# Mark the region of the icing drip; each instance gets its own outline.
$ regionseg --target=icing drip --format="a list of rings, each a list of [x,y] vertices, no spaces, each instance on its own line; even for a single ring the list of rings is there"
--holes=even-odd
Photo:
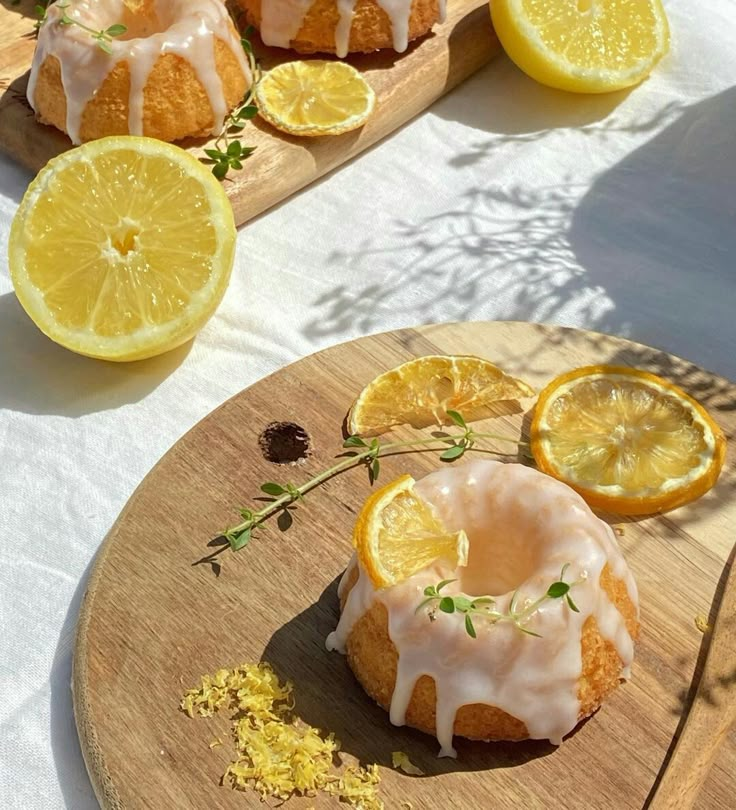
[[[249,83],[252,79],[248,64],[239,41],[233,30],[224,4],[210,0],[154,0],[153,7],[160,25],[148,32],[146,23],[140,23],[145,35],[128,39],[116,38],[109,44],[113,54],[108,55],[95,45],[88,32],[75,25],[62,26],[59,22],[63,12],[97,30],[125,18],[126,10],[123,0],[77,0],[72,6],[63,11],[54,4],[49,7],[46,21],[40,30],[27,91],[28,101],[36,111],[35,94],[39,70],[47,57],[57,57],[61,67],[61,77],[67,105],[66,130],[73,143],[80,143],[80,132],[84,110],[116,65],[126,62],[130,72],[130,83],[128,127],[130,134],[143,135],[144,91],[150,74],[159,56],[170,52],[186,60],[192,67],[209,100],[213,116],[212,134],[221,131],[228,108],[222,83],[216,69],[214,43],[217,38],[228,45]]]
[[[353,18],[356,0],[337,0],[337,7],[339,14],[339,20],[335,30],[335,51],[337,56],[341,58],[345,57],[348,53],[349,47],[349,39]]]
[[[445,560],[436,562],[398,585],[377,591],[358,565],[359,579],[349,595],[337,629],[328,637],[328,648],[343,651],[354,624],[376,600],[386,605],[389,619],[389,634],[399,653],[396,681],[389,714],[393,724],[402,726],[416,682],[424,674],[434,679],[437,697],[436,732],[443,756],[454,756],[452,741],[456,713],[463,705],[480,704],[493,705],[524,722],[532,739],[548,739],[556,746],[577,725],[580,708],[576,690],[582,670],[581,639],[584,622],[593,615],[603,638],[610,641],[618,652],[627,678],[633,658],[633,644],[621,615],[598,582],[606,563],[614,576],[625,583],[632,601],[638,606],[636,587],[610,527],[592,513],[580,496],[565,485],[522,465],[483,460],[437,471],[418,482],[415,491],[432,506],[450,531],[466,530],[470,541],[468,566],[454,570]],[[465,633],[463,614],[445,614],[430,623],[425,611],[415,612],[426,587],[444,579],[458,579],[443,590],[443,594],[494,595],[498,611],[507,612],[514,591],[519,588],[519,606],[542,595],[568,561],[567,581],[583,580],[571,591],[580,613],[572,612],[562,599],[544,602],[528,625],[542,638],[525,635],[510,623],[493,624],[478,617],[475,622],[476,640]]]
[[[266,45],[289,49],[291,41],[295,40],[314,0],[262,0],[260,30],[261,38]],[[375,0],[388,16],[391,24],[394,51],[404,52],[408,46],[409,23],[413,0]],[[349,41],[355,7],[357,0],[335,0],[339,16],[335,32],[335,52],[338,57],[344,58],[349,53]],[[439,0],[439,21],[444,22],[446,15],[446,0]]]
[[[394,50],[400,53],[405,51],[408,46],[409,21],[411,12],[412,0],[376,0],[379,6],[385,11],[389,18],[391,24]]]
[[[331,651],[335,650],[344,654],[346,642],[350,631],[355,623],[368,609],[372,602],[374,591],[372,584],[368,577],[358,565],[359,576],[356,583],[351,590],[339,623],[335,631],[329,634],[326,640],[326,648]],[[338,596],[343,592],[352,570],[358,564],[354,555],[348,568],[344,574],[338,587]]]
[[[265,45],[285,48],[289,48],[291,41],[295,39],[314,0],[262,0],[260,32],[261,38]]]

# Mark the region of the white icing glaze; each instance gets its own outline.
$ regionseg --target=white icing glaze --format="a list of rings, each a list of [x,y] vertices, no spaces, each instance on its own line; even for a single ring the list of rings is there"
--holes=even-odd
[[[398,52],[404,52],[408,46],[408,41],[409,21],[411,12],[412,0],[375,0],[378,4],[387,14],[391,23],[394,50]]]
[[[61,77],[67,104],[66,131],[73,143],[80,143],[80,131],[84,109],[117,64],[127,62],[130,72],[129,116],[128,125],[130,134],[143,134],[144,90],[151,71],[160,55],[171,53],[189,61],[205,91],[213,112],[213,134],[220,131],[228,111],[224,89],[216,69],[214,43],[217,38],[229,46],[248,82],[253,78],[238,38],[233,31],[226,8],[220,0],[149,0],[150,15],[130,27],[128,35],[114,39],[110,44],[112,54],[108,55],[96,45],[89,32],[75,25],[61,25],[59,21],[63,13],[97,30],[128,19],[129,14],[122,0],[77,0],[64,11],[54,4],[48,8],[46,21],[40,30],[27,91],[29,103],[36,110],[35,93],[39,70],[48,56],[57,57],[61,67]]]
[[[295,39],[314,0],[262,0],[261,11],[260,36],[265,45],[288,48],[291,41]]]
[[[296,37],[314,0],[262,0],[260,30],[261,38],[266,45],[287,48]],[[376,0],[377,4],[383,9],[389,18],[392,30],[393,48],[398,52],[404,52],[408,45],[409,22],[413,0]],[[355,10],[356,0],[336,0],[339,17],[335,32],[335,52],[338,57],[345,57],[349,50],[349,39]],[[439,15],[441,23],[446,19],[446,0],[439,0]]]
[[[452,737],[456,712],[464,705],[480,703],[498,707],[524,722],[532,739],[548,739],[556,745],[576,726],[580,709],[576,686],[582,670],[581,635],[586,618],[594,615],[602,637],[612,642],[622,661],[622,677],[628,677],[633,657],[633,644],[622,617],[599,584],[600,573],[607,562],[614,576],[623,581],[638,611],[638,591],[610,527],[595,516],[579,495],[564,484],[522,465],[480,460],[439,470],[416,483],[416,493],[432,505],[450,531],[465,530],[470,542],[468,567],[452,570],[450,563],[440,560],[396,586],[376,591],[359,565],[358,582],[350,592],[337,629],[328,637],[328,648],[343,651],[354,624],[376,600],[387,606],[390,635],[399,655],[396,683],[390,709],[391,722],[402,726],[415,683],[423,674],[434,678],[437,695],[437,735],[442,755],[453,756]],[[527,625],[543,637],[526,636],[510,623],[475,620],[476,640],[465,633],[463,614],[441,614],[431,623],[425,611],[415,612],[426,586],[443,579],[458,578],[442,592],[449,594],[493,595],[498,610],[505,613],[515,590],[519,589],[519,607],[539,597],[558,576],[564,563],[570,563],[565,581],[582,580],[570,590],[580,613],[573,612],[562,599],[544,601]],[[344,593],[348,575],[347,571],[341,586]]]

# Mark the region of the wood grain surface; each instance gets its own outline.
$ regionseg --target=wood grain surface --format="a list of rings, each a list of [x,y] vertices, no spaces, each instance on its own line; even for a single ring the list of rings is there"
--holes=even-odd
[[[653,785],[692,694],[693,678],[708,639],[695,626],[696,615],[713,616],[734,536],[736,471],[732,446],[718,485],[698,502],[664,515],[628,521],[609,518],[624,529],[620,542],[640,588],[642,630],[631,681],[617,690],[599,712],[570,735],[559,749],[541,741],[512,744],[486,744],[457,740],[458,760],[438,759],[436,739],[406,728],[396,728],[355,682],[343,657],[324,649],[324,640],[338,620],[336,583],[351,553],[350,534],[355,515],[370,490],[364,469],[348,471],[305,498],[287,532],[271,521],[243,551],[223,554],[218,578],[207,565],[194,565],[220,530],[238,519],[236,508],[253,504],[263,480],[302,482],[330,464],[342,443],[341,425],[355,395],[376,374],[416,356],[437,353],[471,353],[487,357],[538,388],[560,372],[588,363],[628,364],[655,371],[682,386],[706,406],[731,438],[736,427],[736,385],[658,350],[589,332],[530,324],[497,322],[430,326],[384,334],[340,345],[290,365],[227,401],[180,440],[142,482],[111,531],[99,553],[81,610],[74,665],[75,714],[88,769],[103,808],[238,808],[262,806],[257,796],[220,786],[220,778],[232,756],[227,715],[191,720],[177,709],[181,694],[205,673],[244,662],[269,661],[281,677],[294,680],[298,715],[317,727],[335,732],[347,757],[381,765],[381,790],[388,809],[410,800],[415,810],[563,807],[582,810],[641,808]],[[281,468],[263,459],[256,440],[271,420],[293,420],[305,427],[313,441],[314,453],[303,465]],[[732,807],[736,789],[736,735],[727,736],[695,806],[710,810]],[[383,458],[381,480],[406,472],[420,476],[442,464],[433,452]],[[478,425],[517,437],[528,423],[528,413],[492,418]],[[404,750],[427,775],[413,778],[391,769],[391,751]],[[736,678],[736,661],[732,673],[713,683],[704,699],[722,705]],[[336,799],[291,800],[294,808],[337,807]],[[217,736],[226,743],[212,750],[208,746]]]
[[[347,60],[364,73],[377,94],[377,110],[362,129],[339,136],[316,138],[298,138],[280,134],[258,118],[248,123],[241,136],[242,144],[258,148],[240,172],[231,172],[224,184],[234,209],[236,224],[242,224],[363,151],[407,122],[489,61],[501,50],[491,26],[487,0],[450,0],[446,22],[436,27],[433,33],[412,44],[404,54],[387,51],[352,56]],[[0,0],[0,148],[34,171],[38,171],[51,157],[71,147],[70,139],[53,128],[37,123],[25,97],[28,75],[34,49],[35,0],[22,0],[15,6],[11,0]],[[264,69],[299,57],[291,51],[267,48],[255,38],[254,49]],[[181,144],[199,155],[211,143],[200,140]]]

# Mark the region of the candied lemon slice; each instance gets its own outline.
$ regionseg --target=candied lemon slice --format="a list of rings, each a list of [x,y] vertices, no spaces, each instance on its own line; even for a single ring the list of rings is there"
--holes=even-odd
[[[279,65],[264,75],[256,86],[255,97],[261,116],[279,130],[295,135],[308,136],[337,135],[363,126],[375,107],[375,93],[360,72],[348,64],[338,61],[312,60],[290,62]]]
[[[429,505],[414,493],[414,478],[404,475],[375,492],[365,503],[358,517],[354,531],[354,542],[360,562],[376,587],[386,587],[400,582],[440,558],[448,560],[453,566],[467,565],[468,541],[464,531],[449,533]]]
[[[559,89],[584,93],[610,92],[637,84],[647,76],[669,48],[669,27],[661,0],[491,0],[491,15],[495,30],[507,54],[525,73],[542,83]]]
[[[673,508],[695,499],[711,488],[718,478],[725,456],[725,439],[720,429],[703,407],[678,387],[650,373],[626,367],[593,366],[576,369],[555,379],[540,393],[531,427],[531,449],[539,469],[566,482],[582,494],[592,506],[623,514],[649,514]]]
[[[29,186],[12,224],[9,245],[10,272],[18,300],[39,328],[50,338],[73,351],[93,357],[117,361],[143,359],[170,350],[194,336],[214,312],[226,289],[233,263],[236,234],[232,210],[223,189],[207,168],[181,148],[150,138],[115,136],[89,142],[50,161]]]
[[[397,425],[408,424],[419,427],[450,422],[447,409],[460,412],[467,421],[488,416],[494,403],[532,396],[535,391],[524,382],[509,376],[492,363],[481,358],[471,356],[429,355],[412,360],[378,376],[362,390],[352,407],[348,417],[347,426],[349,433],[367,436],[379,434]]]

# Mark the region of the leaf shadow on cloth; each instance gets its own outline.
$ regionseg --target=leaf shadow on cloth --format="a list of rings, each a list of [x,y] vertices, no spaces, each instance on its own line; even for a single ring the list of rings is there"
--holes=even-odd
[[[102,411],[141,400],[153,390],[181,364],[191,349],[192,341],[159,357],[128,363],[114,363],[96,360],[78,355],[56,344],[38,330],[23,310],[13,292],[0,296],[0,408],[35,414],[50,414],[71,417]]]
[[[337,284],[312,302],[314,315],[304,328],[305,337],[316,342],[410,324],[499,318],[537,322],[571,323],[655,345],[665,345],[671,351],[736,378],[736,357],[726,344],[734,301],[732,257],[736,246],[735,197],[726,190],[736,188],[736,88],[681,110],[666,104],[654,118],[636,125],[646,133],[670,122],[656,136],[598,177],[590,188],[565,177],[558,185],[533,188],[522,184],[478,184],[468,189],[453,208],[422,219],[409,216],[394,220],[392,228],[368,235],[356,250],[333,250],[328,261],[366,279],[361,285]],[[452,165],[466,166],[504,145],[502,135],[449,159]],[[614,138],[618,125],[614,120],[596,128],[598,139]],[[719,345],[713,345],[714,324],[723,324]],[[508,160],[516,158],[512,142]]]
[[[50,674],[50,739],[52,756],[65,806],[77,810],[96,810],[99,806],[87,773],[75,725],[71,685],[72,681],[72,667],[77,619],[91,570],[95,560],[93,559],[86,568],[75,590],[62,626],[54,656]]]
[[[610,291],[620,313],[612,327],[626,327],[642,342],[657,345],[667,344],[668,349],[708,367],[717,367],[720,373],[736,379],[736,356],[732,350],[736,299],[736,86],[685,109],[673,124],[597,179],[576,206],[567,238],[579,264],[586,269],[586,277]]]

